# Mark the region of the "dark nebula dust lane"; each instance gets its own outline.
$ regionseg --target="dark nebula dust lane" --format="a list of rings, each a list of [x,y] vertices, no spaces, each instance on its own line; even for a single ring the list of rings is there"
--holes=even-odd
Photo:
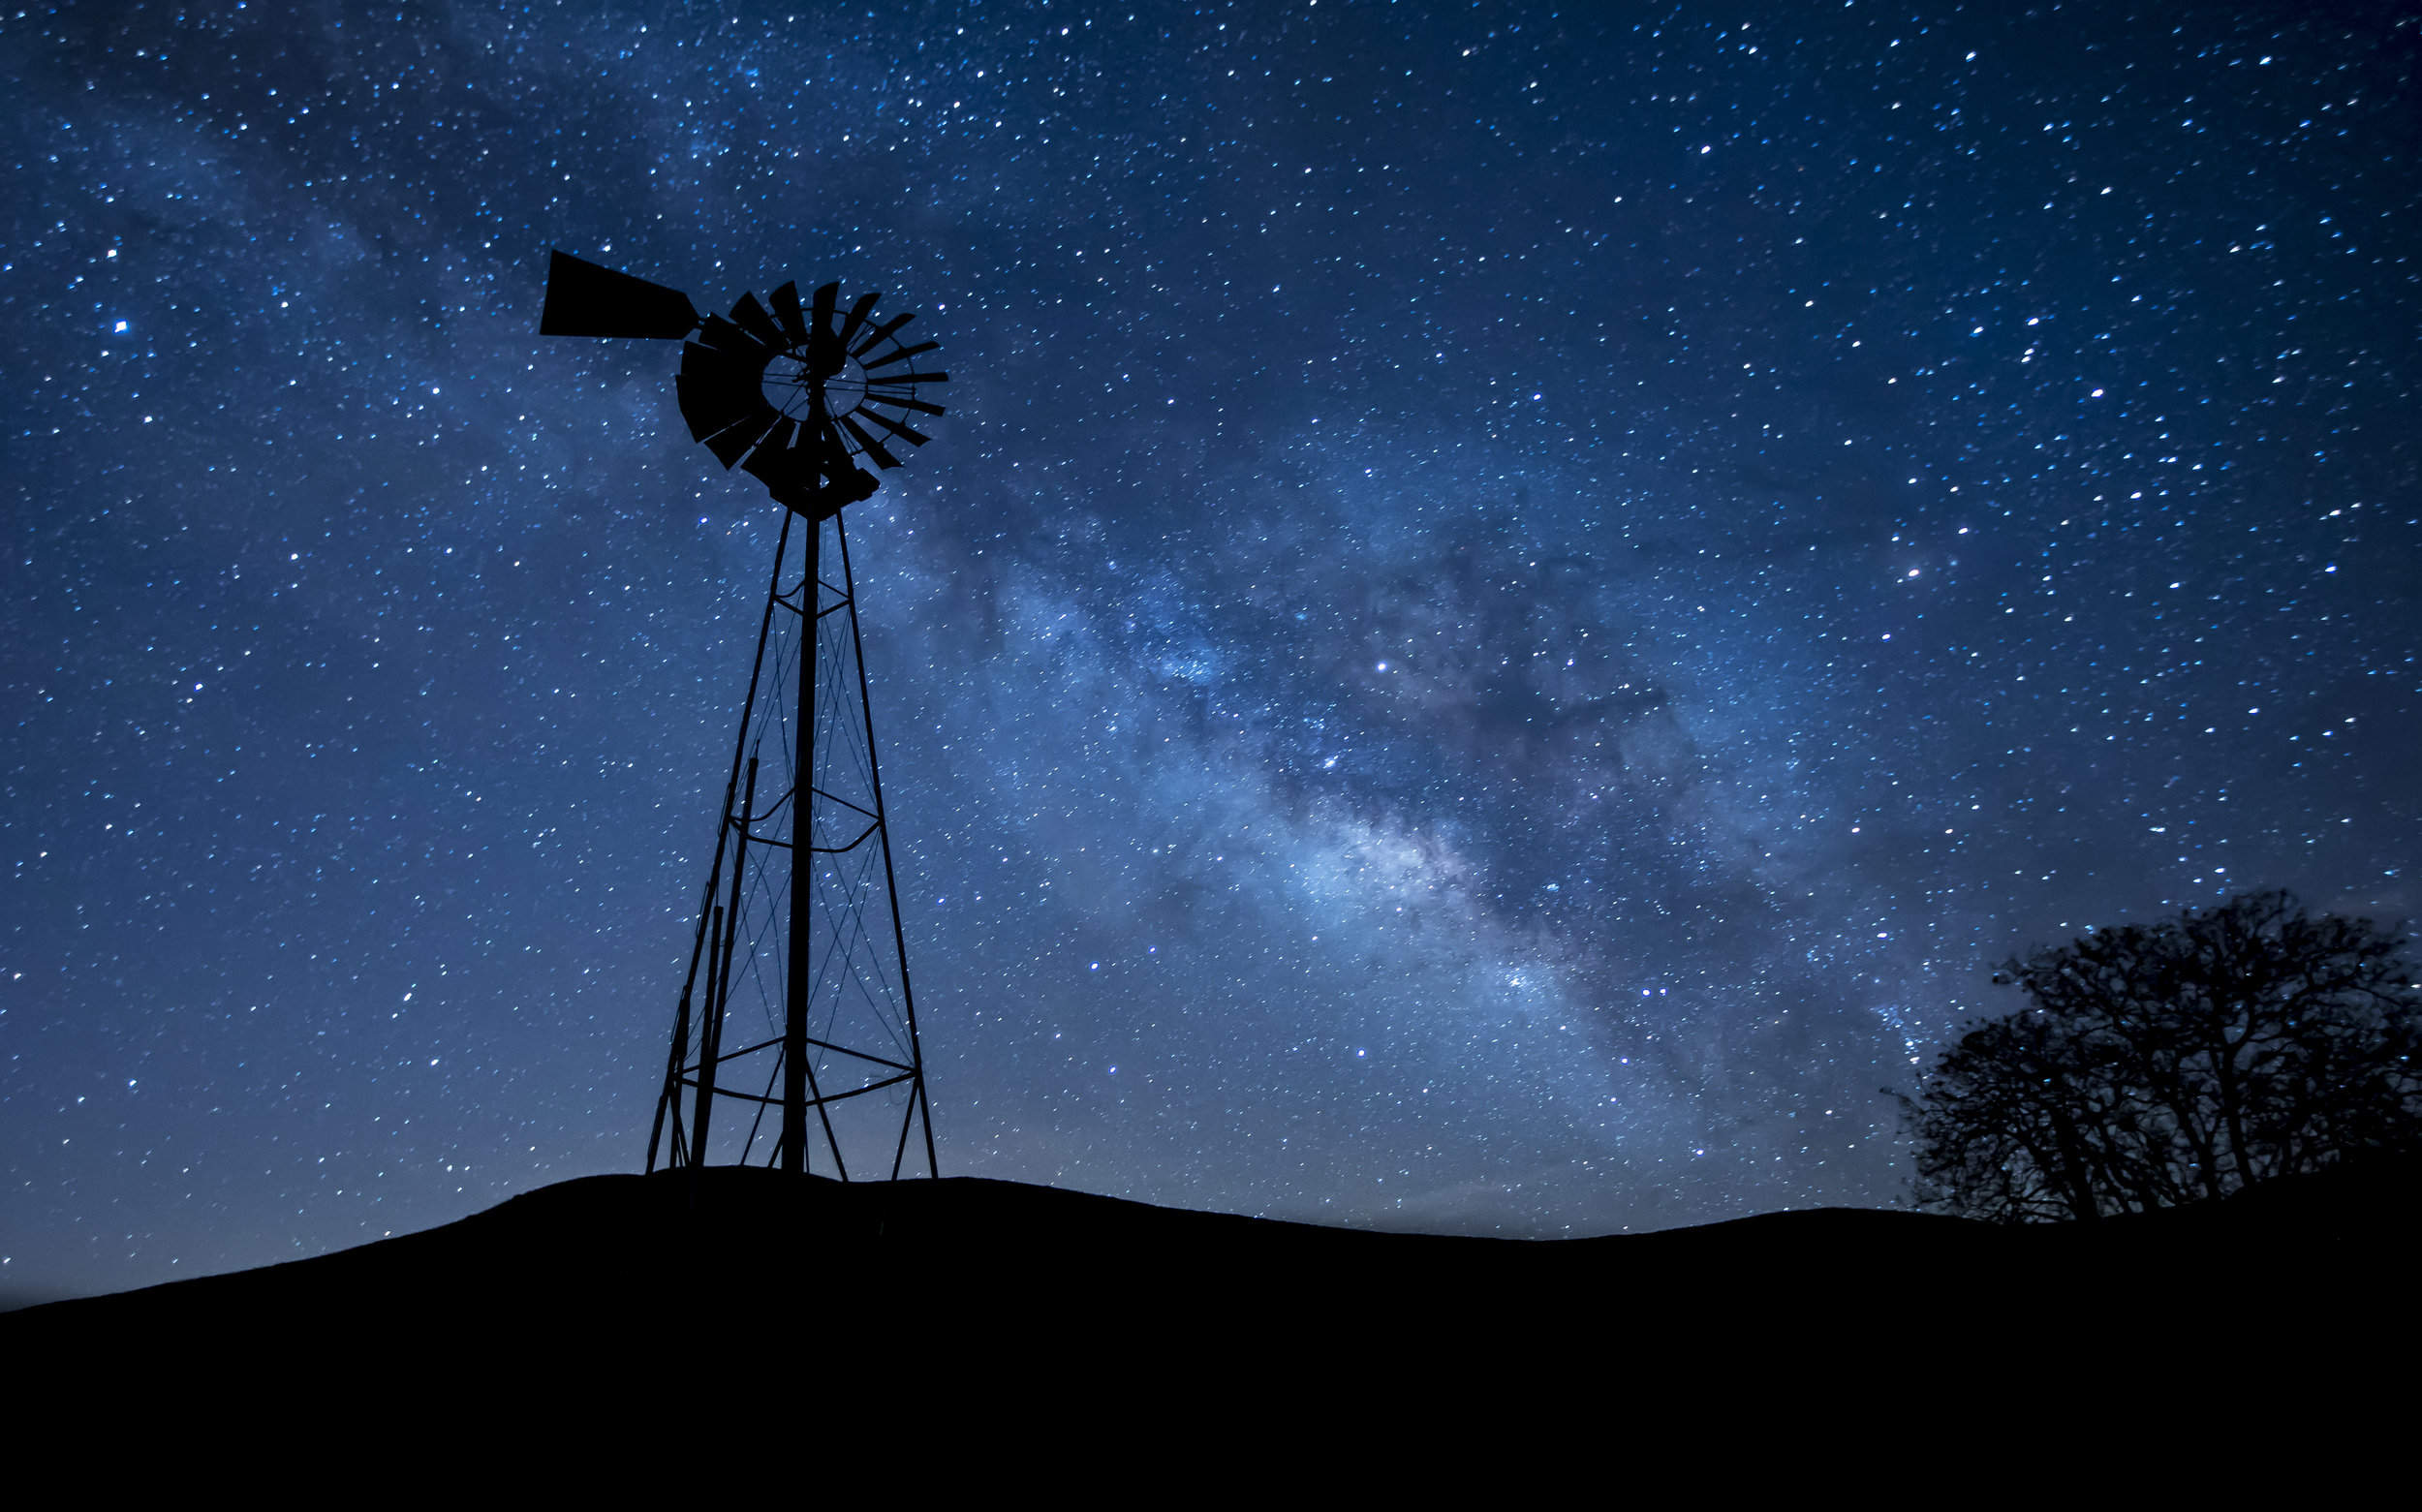
[[[1986,977],[2013,948],[2270,884],[2386,920],[2413,913],[2417,650],[2415,15],[2410,6],[1442,8],[1415,4],[303,7],[230,2],[0,14],[0,386],[6,392],[0,755],[0,1287],[14,1297],[110,1289],[340,1248],[641,1158],[778,517],[760,487],[691,443],[673,405],[674,347],[536,336],[548,248],[632,270],[718,308],[791,278],[881,288],[944,346],[952,408],[916,462],[849,516],[944,1169],[1272,1216],[1455,1232],[1594,1234],[1904,1193],[1891,1098],[1959,1021],[2007,1005]]]

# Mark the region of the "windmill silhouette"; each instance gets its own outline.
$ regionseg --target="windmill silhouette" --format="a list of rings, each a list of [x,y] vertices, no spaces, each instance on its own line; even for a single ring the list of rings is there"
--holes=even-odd
[[[897,448],[927,442],[914,420],[945,412],[925,396],[948,375],[920,365],[937,344],[900,339],[913,314],[876,318],[877,293],[862,293],[844,308],[839,284],[823,284],[803,304],[795,283],[738,298],[729,317],[700,315],[683,293],[555,251],[540,326],[541,335],[684,340],[676,394],[690,431],[724,466],[754,476],[785,509],[714,849],[648,1146],[647,1169],[758,1161],[801,1174],[827,1163],[833,1176],[901,1175],[918,1130],[928,1177],[938,1168],[878,761],[843,509],[879,489],[879,474],[901,466]],[[718,1126],[719,1103],[739,1109]]]

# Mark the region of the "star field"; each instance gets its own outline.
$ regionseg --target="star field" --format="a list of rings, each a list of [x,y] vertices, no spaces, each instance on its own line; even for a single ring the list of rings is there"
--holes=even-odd
[[[285,7],[248,3],[0,9],[0,386],[8,550],[1,564],[0,1288],[16,1297],[111,1289],[350,1246],[641,1158],[778,520],[759,486],[690,442],[673,406],[674,347],[536,336],[547,248],[632,270],[715,308],[791,278],[882,288],[944,347],[951,415],[850,521],[943,1169],[1320,1221],[1531,1236],[1639,1229],[1903,1192],[1891,1098],[1962,1019],[2011,1005],[1986,979],[2010,950],[2262,885],[2391,921],[2413,913],[2422,515],[2415,453],[2417,22],[2410,7],[1543,7],[1385,4]]]

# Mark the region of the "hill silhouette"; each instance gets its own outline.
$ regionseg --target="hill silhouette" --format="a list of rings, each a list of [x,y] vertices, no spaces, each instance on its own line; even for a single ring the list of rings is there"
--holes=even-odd
[[[2377,1159],[2256,1188],[2224,1202],[2085,1223],[2006,1228],[1903,1211],[1829,1209],[1780,1213],[1644,1235],[1544,1241],[1402,1235],[1170,1209],[1078,1192],[981,1179],[853,1185],[750,1169],[584,1178],[539,1189],[451,1224],[323,1256],[121,1294],[47,1304],[0,1317],[0,1338],[15,1358],[206,1362],[212,1378],[342,1379],[348,1371],[493,1366],[568,1370],[586,1360],[642,1369],[693,1359],[746,1359],[788,1328],[817,1354],[887,1370],[941,1356],[1071,1371],[1152,1358],[1163,1371],[1250,1356],[1273,1371],[1292,1361],[1351,1374],[1405,1358],[1496,1364],[1618,1357],[1635,1364],[1808,1349],[1911,1350],[1916,1336],[1958,1337],[1976,1319],[2122,1323],[2139,1337],[2194,1339],[2214,1314],[2287,1291],[2310,1299],[2275,1310],[2268,1346],[2327,1351],[2344,1344],[2342,1309],[2316,1299],[2404,1292],[2421,1166]],[[2011,1373],[2037,1355],[1999,1335]]]

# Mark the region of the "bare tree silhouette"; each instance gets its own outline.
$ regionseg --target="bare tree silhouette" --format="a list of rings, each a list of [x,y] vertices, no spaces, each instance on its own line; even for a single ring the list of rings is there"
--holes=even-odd
[[[2068,944],[2011,959],[1995,980],[2020,986],[2030,1004],[2012,1015],[1972,1025],[1902,1106],[1916,1146],[1916,1192],[1924,1205],[2003,1223],[2086,1219],[2215,1199],[2282,1176],[2313,1171],[2363,1150],[2422,1148],[2422,1056],[2415,992],[2399,937],[2366,920],[2309,915],[2287,891],[2243,895],[2210,910],[2187,910],[2174,919],[2092,932]]]

